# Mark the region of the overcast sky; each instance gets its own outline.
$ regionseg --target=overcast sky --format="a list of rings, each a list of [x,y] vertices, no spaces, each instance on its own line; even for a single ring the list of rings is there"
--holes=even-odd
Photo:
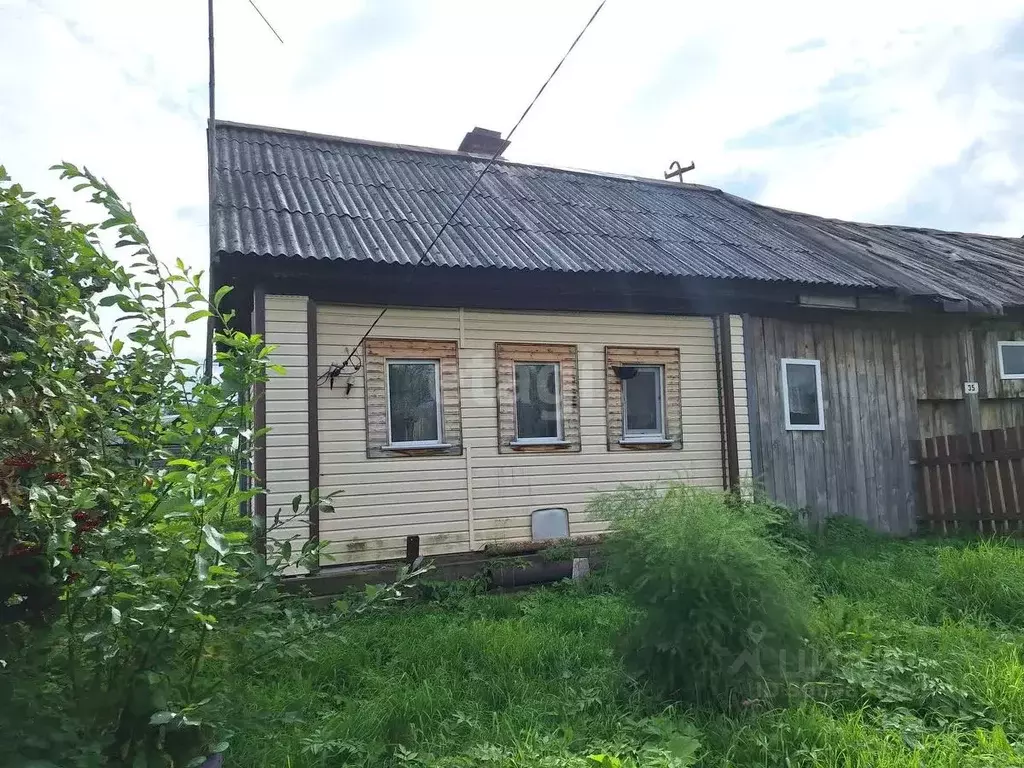
[[[659,177],[672,160],[698,163],[688,178],[764,203],[836,217],[1020,236],[1024,228],[1024,0],[859,0],[855,2],[611,0],[515,137],[506,157],[512,160]],[[218,117],[360,138],[453,148],[474,124],[506,133],[595,6],[596,0],[490,2],[485,0],[257,0],[285,41],[279,44],[246,0],[217,0]],[[131,202],[162,258],[207,263],[206,206],[207,29],[206,0],[0,0],[0,46],[6,69],[0,84],[0,164],[38,193],[57,194],[62,188],[48,167],[62,159],[85,165],[104,176]]]

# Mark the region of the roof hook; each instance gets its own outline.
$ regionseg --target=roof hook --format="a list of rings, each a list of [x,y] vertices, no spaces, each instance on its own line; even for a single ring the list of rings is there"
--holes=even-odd
[[[679,161],[673,161],[670,166],[668,171],[664,172],[664,178],[667,180],[671,178],[677,178],[682,184],[684,180],[682,175],[694,169],[695,169],[695,164],[692,160],[688,167],[682,167]]]

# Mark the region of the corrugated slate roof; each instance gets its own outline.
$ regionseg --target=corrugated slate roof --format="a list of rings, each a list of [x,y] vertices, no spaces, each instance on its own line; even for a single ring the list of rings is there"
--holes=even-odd
[[[708,187],[496,161],[425,260],[443,266],[616,273],[792,282],[961,300],[993,307],[1024,305],[1024,240],[847,222],[773,209]],[[217,252],[413,265],[487,163],[478,156],[449,151],[381,144],[219,121],[217,129],[216,193],[213,224]]]

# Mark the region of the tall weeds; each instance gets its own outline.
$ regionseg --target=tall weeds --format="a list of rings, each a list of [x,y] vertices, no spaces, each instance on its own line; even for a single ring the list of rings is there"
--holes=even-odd
[[[595,500],[590,512],[613,523],[605,552],[611,581],[639,611],[625,638],[625,655],[634,672],[660,693],[677,701],[728,708],[771,696],[779,683],[811,661],[806,652],[808,589],[795,562],[787,556],[774,533],[779,523],[777,511],[766,505],[740,501],[720,493],[676,484],[663,494],[653,489],[625,488]]]

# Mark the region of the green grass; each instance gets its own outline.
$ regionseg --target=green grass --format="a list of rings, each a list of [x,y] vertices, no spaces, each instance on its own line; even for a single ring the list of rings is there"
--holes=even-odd
[[[620,640],[633,615],[625,600],[596,583],[584,588],[563,586],[510,595],[446,596],[443,602],[414,604],[362,617],[329,629],[330,618],[312,619],[308,634],[282,657],[230,682],[225,692],[238,724],[227,757],[231,766],[551,766],[587,766],[586,755],[596,752],[637,755],[640,766],[686,766],[692,727],[700,734],[699,766],[1024,766],[1024,647],[1022,549],[1009,542],[980,543],[882,540],[855,528],[834,525],[808,558],[814,593],[807,597],[814,632],[815,672],[768,701],[754,701],[732,714],[668,706],[623,667]]]

